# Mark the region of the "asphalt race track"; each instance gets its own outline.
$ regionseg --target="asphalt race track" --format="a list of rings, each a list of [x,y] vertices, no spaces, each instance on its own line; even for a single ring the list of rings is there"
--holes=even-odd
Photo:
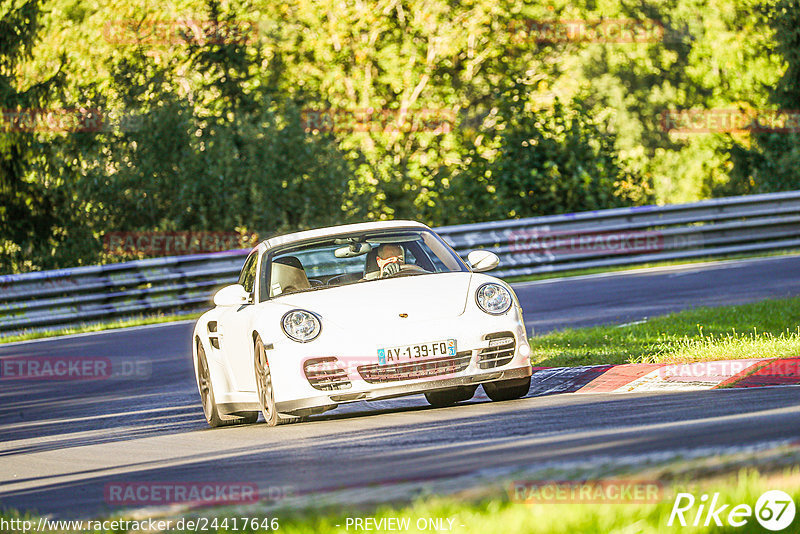
[[[191,324],[180,323],[0,346],[0,358],[15,356],[101,357],[115,363],[145,363],[148,376],[90,381],[0,381],[0,506],[68,517],[89,517],[113,509],[103,500],[106,483],[172,481],[257,483],[263,496],[275,487],[290,487],[298,494],[392,482],[429,480],[576,461],[589,462],[653,455],[732,450],[800,439],[800,387],[626,395],[574,394],[533,397],[502,403],[491,403],[481,394],[465,405],[440,409],[430,408],[421,396],[344,407],[306,423],[269,428],[261,424],[212,430],[206,426],[193,377],[189,344]],[[699,305],[724,305],[800,294],[800,256],[665,268],[629,273],[517,284],[529,327],[540,333],[561,327],[633,321]]]

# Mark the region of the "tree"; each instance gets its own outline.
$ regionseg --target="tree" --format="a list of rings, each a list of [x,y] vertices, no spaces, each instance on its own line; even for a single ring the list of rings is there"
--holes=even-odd
[[[737,143],[732,147],[731,154],[734,166],[730,181],[717,188],[716,193],[721,195],[761,193],[800,189],[800,134],[797,123],[800,94],[800,0],[777,0],[769,5],[766,15],[775,35],[776,50],[785,60],[785,71],[769,97],[776,110],[786,113],[783,117],[794,116],[794,124],[777,124],[775,130],[757,128],[750,136],[751,144]]]
[[[730,152],[735,139],[727,133],[681,133],[665,131],[664,112],[680,110],[706,111],[735,109],[740,107],[761,108],[767,104],[768,93],[765,89],[777,80],[778,57],[769,50],[772,38],[758,9],[763,0],[741,0],[733,2],[697,2],[693,0],[669,0],[664,2],[607,2],[601,11],[588,2],[582,16],[587,18],[618,17],[624,20],[652,21],[661,30],[646,35],[642,42],[588,43],[574,52],[581,66],[580,91],[591,95],[587,102],[594,113],[611,115],[619,154],[629,167],[653,183],[657,203],[689,202],[709,197],[716,186],[728,180]]]
[[[343,149],[357,165],[352,187],[365,198],[368,218],[425,218],[433,214],[440,197],[435,177],[439,166],[456,162],[464,157],[454,131],[459,118],[471,114],[475,109],[491,108],[498,87],[533,70],[542,78],[558,70],[556,46],[532,44],[514,33],[515,24],[521,20],[558,15],[542,5],[527,5],[509,0],[456,3],[445,0],[383,0],[376,2],[325,0],[318,2],[296,0],[272,3],[261,12],[266,21],[262,26],[270,44],[270,52],[287,69],[281,82],[292,98],[307,107],[328,112],[336,119],[356,115],[357,128],[344,127],[334,133]],[[441,223],[438,219],[427,218],[427,223]]]
[[[75,194],[91,212],[90,221],[98,245],[103,232],[114,230],[131,231],[186,230],[255,232],[264,235],[341,222],[347,218],[346,207],[351,169],[330,135],[313,136],[306,132],[296,105],[273,88],[252,81],[264,59],[259,46],[248,46],[237,36],[224,33],[235,28],[235,20],[213,0],[208,3],[207,21],[217,28],[211,41],[188,38],[177,45],[183,52],[144,53],[145,47],[135,48],[109,65],[113,83],[95,96],[92,105],[134,116],[131,128],[112,128],[97,134],[91,142],[78,138],[70,151],[80,163],[76,168]]]
[[[98,262],[103,233],[112,230],[248,229],[267,234],[323,224],[369,219],[415,218],[433,225],[650,202],[680,202],[719,194],[734,159],[741,178],[729,182],[731,192],[771,189],[770,179],[792,184],[797,138],[784,134],[678,134],[666,132],[659,117],[667,110],[790,107],[797,94],[792,85],[797,20],[788,16],[797,0],[769,0],[769,18],[756,9],[764,0],[704,0],[543,2],[416,0],[195,0],[161,5],[143,0],[51,0],[52,7],[38,17],[44,39],[13,52],[23,38],[3,42],[4,65],[3,106],[39,105],[12,97],[44,86],[61,64],[62,90],[48,90],[53,105],[100,110],[109,121],[100,132],[2,132],[4,258],[12,271]],[[635,42],[595,39],[543,39],[538,29],[560,20],[620,20],[664,27]],[[3,11],[3,20],[22,29],[30,18],[19,15],[36,4],[18,0]],[[334,117],[334,128],[311,128],[312,109]],[[791,65],[781,86],[782,103],[768,97],[783,72],[783,61]],[[113,115],[134,115],[133,128],[120,128]],[[9,178],[9,161],[23,169]]]
[[[5,0],[0,6],[0,78],[0,109],[4,115],[0,131],[0,271],[17,271],[23,266],[30,268],[48,264],[47,258],[59,240],[55,230],[60,223],[58,183],[34,172],[35,169],[46,172],[52,169],[53,162],[48,159],[47,141],[44,136],[36,131],[37,125],[31,123],[31,118],[40,113],[63,82],[60,71],[45,79],[34,81],[19,78],[20,64],[29,58],[39,30],[40,0],[30,0],[20,3]]]
[[[495,120],[503,125],[493,137],[482,136],[473,141],[469,162],[448,178],[449,188],[445,203],[452,213],[441,213],[449,222],[494,220],[609,208],[647,202],[652,199],[652,192],[645,182],[624,168],[617,155],[614,144],[616,136],[595,120],[579,100],[566,107],[557,100],[553,107],[536,107],[530,97],[530,88],[519,82],[502,95]]]

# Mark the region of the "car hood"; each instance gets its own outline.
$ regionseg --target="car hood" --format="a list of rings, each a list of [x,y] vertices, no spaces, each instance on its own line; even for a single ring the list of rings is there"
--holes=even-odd
[[[317,313],[324,319],[345,328],[383,321],[388,318],[397,318],[399,314],[407,314],[410,321],[424,321],[432,318],[455,317],[464,314],[469,293],[472,274],[468,272],[419,275],[371,281],[283,296],[273,302],[289,309],[300,308]]]

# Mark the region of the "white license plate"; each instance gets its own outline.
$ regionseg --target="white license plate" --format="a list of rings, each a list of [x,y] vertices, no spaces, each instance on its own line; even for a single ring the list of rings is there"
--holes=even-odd
[[[456,356],[456,339],[448,339],[439,341],[410,345],[382,348],[378,349],[378,360],[381,365],[398,363],[423,359],[451,356]]]

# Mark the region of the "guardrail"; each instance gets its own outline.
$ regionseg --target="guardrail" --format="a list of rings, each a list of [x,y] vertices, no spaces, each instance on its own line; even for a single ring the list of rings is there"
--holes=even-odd
[[[800,191],[726,198],[679,205],[633,207],[436,228],[462,257],[475,248],[486,248],[498,254],[501,266],[493,272],[502,278],[577,269],[630,265],[650,262],[800,248]],[[234,250],[225,252],[151,259],[115,264],[0,276],[0,332],[5,333],[45,327],[66,327],[113,318],[160,313],[189,313],[212,306],[209,298],[217,288],[235,281],[248,250]]]

